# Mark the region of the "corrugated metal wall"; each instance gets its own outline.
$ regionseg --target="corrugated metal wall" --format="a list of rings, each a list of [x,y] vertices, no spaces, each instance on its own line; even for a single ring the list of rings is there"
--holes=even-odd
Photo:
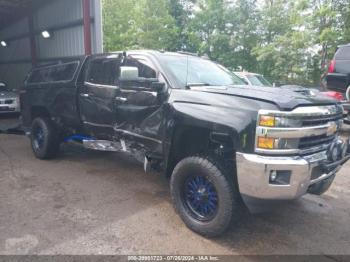
[[[30,50],[30,42],[29,38],[25,37],[17,40],[8,42],[8,47],[4,48],[0,48],[0,80],[6,82],[10,88],[19,88],[22,84],[25,77],[27,73],[32,67],[31,63]],[[29,30],[28,24],[28,20],[29,19],[25,18],[6,28],[0,32],[0,39],[6,39],[29,33],[28,32]]]
[[[52,59],[80,55],[84,55],[84,35],[82,22],[83,16],[82,0],[52,0],[35,10],[33,14],[33,24],[36,34],[35,38],[37,59],[39,62]],[[20,87],[27,73],[31,67],[31,54],[28,19],[25,18],[0,31],[0,40],[10,39],[6,48],[0,47],[0,80],[4,81],[14,88]],[[92,48],[93,53],[102,53],[102,23],[101,4],[100,0],[90,0],[91,6],[91,17],[93,17],[93,23],[91,24]],[[40,32],[54,27],[52,38],[48,39],[42,38]]]

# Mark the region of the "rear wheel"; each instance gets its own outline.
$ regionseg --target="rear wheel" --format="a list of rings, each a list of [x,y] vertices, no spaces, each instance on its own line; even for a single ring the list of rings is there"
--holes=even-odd
[[[218,236],[226,231],[230,225],[233,217],[238,216],[238,212],[240,207],[238,193],[233,182],[234,170],[226,170],[231,172],[225,172],[225,169],[218,163],[216,163],[208,158],[196,157],[188,157],[178,163],[173,172],[171,179],[171,193],[173,202],[176,210],[186,225],[192,230],[200,234],[210,237]]]
[[[39,117],[33,120],[31,130],[31,145],[35,156],[40,159],[50,159],[55,157],[58,153],[60,144],[58,132],[49,118]]]

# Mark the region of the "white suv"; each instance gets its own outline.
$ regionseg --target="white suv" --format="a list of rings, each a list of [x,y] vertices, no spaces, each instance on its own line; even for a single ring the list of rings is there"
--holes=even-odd
[[[14,92],[8,89],[5,83],[1,82],[0,83],[0,114],[3,113],[19,113],[20,111],[20,106],[19,99],[18,95]]]
[[[266,86],[271,87],[273,86],[263,75],[249,72],[243,71],[239,71],[241,72],[234,72],[234,74],[236,74],[238,76],[245,82],[250,86]]]

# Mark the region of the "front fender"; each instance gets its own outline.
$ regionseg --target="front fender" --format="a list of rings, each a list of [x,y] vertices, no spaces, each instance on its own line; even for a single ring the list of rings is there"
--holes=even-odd
[[[175,126],[191,126],[199,128],[204,128],[212,132],[225,134],[229,135],[234,143],[234,149],[241,152],[250,151],[254,146],[254,139],[256,120],[256,112],[247,110],[235,110],[231,108],[214,106],[202,104],[186,103],[177,102],[171,104],[171,107],[173,123],[170,127],[173,132]]]

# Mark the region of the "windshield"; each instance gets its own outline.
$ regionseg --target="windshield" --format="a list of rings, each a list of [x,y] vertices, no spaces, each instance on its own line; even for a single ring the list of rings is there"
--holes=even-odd
[[[175,77],[177,81],[183,89],[187,86],[203,85],[218,86],[241,85],[245,85],[245,83],[238,77],[222,66],[215,63],[211,61],[197,57],[189,56],[162,55],[161,59],[165,66],[171,74]]]
[[[265,86],[270,87],[273,85],[261,75],[249,75],[251,76],[247,76],[247,77],[251,83],[252,85],[257,86]]]

